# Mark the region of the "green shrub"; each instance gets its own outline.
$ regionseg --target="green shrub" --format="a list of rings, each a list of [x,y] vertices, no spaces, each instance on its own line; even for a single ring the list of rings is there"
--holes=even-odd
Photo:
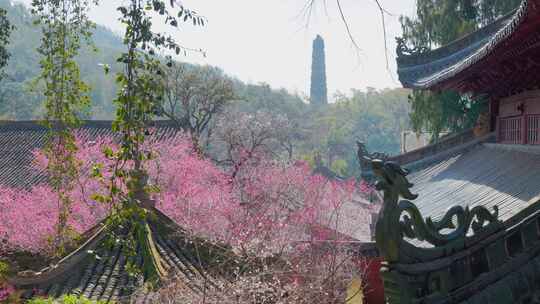
[[[94,301],[87,299],[86,298],[73,295],[65,295],[61,298],[57,299],[46,298],[48,299],[42,298],[37,298],[29,301],[28,304],[105,304],[105,302],[103,301]]]

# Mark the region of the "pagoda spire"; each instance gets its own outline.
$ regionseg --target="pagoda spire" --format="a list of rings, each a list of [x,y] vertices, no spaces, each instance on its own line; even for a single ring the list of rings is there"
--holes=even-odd
[[[323,38],[319,35],[317,35],[313,42],[312,62],[311,79],[310,99],[310,103],[316,105],[324,105],[328,104],[327,93],[326,73],[325,56],[325,49],[324,42]]]

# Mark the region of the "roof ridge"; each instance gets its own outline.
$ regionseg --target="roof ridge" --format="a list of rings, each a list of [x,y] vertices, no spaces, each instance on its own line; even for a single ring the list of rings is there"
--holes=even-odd
[[[411,65],[416,65],[434,61],[435,60],[443,58],[449,54],[465,48],[470,45],[473,41],[481,40],[480,38],[489,33],[497,32],[495,39],[496,44],[511,34],[515,26],[519,25],[524,18],[529,7],[530,0],[523,0],[518,8],[515,9],[503,16],[502,16],[491,23],[449,43],[435,49],[424,52],[409,54],[405,54],[397,57],[398,63],[404,67]],[[507,23],[503,25],[506,21]]]
[[[107,225],[104,225],[104,220],[93,227],[101,227],[94,233],[81,245],[57,262],[37,272],[33,271],[26,271],[20,272],[14,277],[8,279],[9,283],[19,286],[33,285],[47,283],[64,274],[73,266],[84,260],[89,252],[89,250],[94,250],[104,238],[104,232],[107,228]],[[94,228],[89,229],[93,230]]]
[[[500,95],[505,95],[503,85],[498,90],[493,87],[482,88],[491,76],[501,81],[505,78],[499,75],[497,78],[489,73],[484,74],[476,68],[489,62],[495,58],[504,59],[514,58],[517,54],[536,46],[540,38],[538,31],[540,27],[540,0],[522,0],[520,6],[514,11],[490,24],[446,45],[434,50],[424,52],[416,50],[410,50],[403,45],[403,41],[399,42],[396,51],[398,55],[397,59],[399,80],[405,88],[419,89],[442,90],[454,89],[462,93],[474,92],[475,94]],[[500,61],[494,62],[493,68],[503,65]]]
[[[188,270],[191,274],[183,279],[190,280],[196,280],[202,278],[210,281],[209,285],[216,286],[211,280],[221,280],[220,276],[213,274],[214,266],[211,262],[214,256],[219,256],[221,260],[236,264],[237,259],[224,259],[226,254],[231,254],[230,258],[236,257],[232,251],[211,240],[186,233],[184,229],[169,217],[156,208],[150,208],[147,216],[144,221],[142,230],[136,230],[135,238],[137,243],[135,256],[124,252],[122,243],[117,243],[112,247],[108,246],[106,232],[116,229],[123,231],[125,227],[105,224],[106,219],[100,222],[101,227],[83,244],[56,263],[38,272],[27,271],[8,278],[8,282],[23,292],[23,297],[31,297],[42,292],[46,295],[55,298],[66,292],[80,293],[89,299],[110,301],[112,299],[129,298],[141,284],[165,278],[171,273],[184,273]],[[190,256],[190,250],[183,245],[192,243],[199,248],[208,251],[197,264]],[[127,269],[130,265],[139,265],[141,272],[136,278],[131,279]],[[192,274],[190,266],[198,272]],[[158,239],[161,237],[166,240],[166,244]],[[170,242],[176,244],[171,246]]]
[[[48,128],[43,124],[43,120],[0,120],[0,132],[5,131],[10,131],[15,130],[19,131],[38,130],[44,130]],[[113,120],[81,120],[81,128],[111,128],[112,126]],[[166,119],[168,120],[155,120],[151,122],[151,126],[158,127],[177,127],[177,123],[172,120]]]

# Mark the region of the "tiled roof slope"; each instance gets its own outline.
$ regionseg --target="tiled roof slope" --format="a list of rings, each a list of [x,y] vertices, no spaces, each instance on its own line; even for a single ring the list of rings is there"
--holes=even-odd
[[[424,217],[431,217],[438,220],[444,215],[448,208],[457,205],[468,206],[472,207],[482,205],[492,210],[493,206],[498,206],[500,220],[506,221],[540,200],[540,147],[534,146],[505,145],[489,143],[476,143],[462,146],[447,152],[419,161],[403,165],[411,171],[407,178],[414,184],[411,192],[419,194],[418,198],[413,201]]]
[[[24,297],[30,297],[36,294],[58,297],[64,294],[71,294],[82,295],[93,300],[121,302],[129,302],[131,296],[144,280],[144,276],[133,276],[129,274],[126,268],[128,261],[140,267],[143,263],[140,243],[137,247],[137,254],[133,256],[127,256],[121,245],[117,244],[111,247],[106,244],[108,235],[106,227],[100,227],[94,235],[83,245],[77,250],[56,264],[45,269],[38,273],[22,274],[9,280],[20,290],[25,290]],[[235,263],[234,257],[227,248],[215,244],[208,241],[190,236],[167,217],[156,209],[153,209],[148,221],[152,234],[152,239],[164,268],[171,276],[179,277],[184,284],[195,291],[202,292],[202,288],[217,288],[220,281],[225,280],[224,268]]]
[[[34,121],[0,121],[0,184],[5,186],[26,188],[37,184],[46,181],[46,177],[44,173],[39,171],[32,167],[32,163],[33,157],[32,152],[36,149],[43,147],[46,141],[47,135],[47,129]],[[111,121],[86,121],[81,128],[81,134],[85,136],[84,140],[90,141],[99,136],[112,136],[111,125]],[[169,121],[157,121],[153,124],[158,129],[157,136],[169,136],[175,133],[177,129],[173,123]]]
[[[427,89],[452,77],[477,63],[492,54],[499,46],[504,45],[506,40],[510,38],[514,33],[518,31],[532,10],[540,10],[540,0],[523,0],[520,7],[515,11],[484,27],[450,44],[434,50],[417,54],[403,54],[397,57],[399,79],[405,88]],[[540,23],[535,23],[538,28]]]

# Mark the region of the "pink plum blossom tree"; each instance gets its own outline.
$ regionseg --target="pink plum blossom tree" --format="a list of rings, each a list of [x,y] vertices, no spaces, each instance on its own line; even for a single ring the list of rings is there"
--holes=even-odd
[[[150,177],[149,183],[160,189],[152,195],[157,207],[180,225],[194,234],[230,244],[240,255],[252,258],[272,270],[272,282],[279,282],[285,289],[310,291],[313,299],[325,294],[329,297],[341,297],[347,281],[353,274],[355,267],[349,266],[359,261],[348,252],[352,237],[339,232],[342,226],[352,224],[343,220],[351,209],[344,209],[344,204],[349,204],[357,191],[369,191],[366,185],[360,186],[353,180],[344,182],[332,181],[312,173],[308,165],[302,162],[290,163],[277,162],[270,159],[267,154],[254,152],[244,157],[242,164],[233,170],[217,166],[210,160],[202,157],[194,151],[190,137],[181,133],[158,140],[150,139],[147,143],[157,155],[145,164]],[[54,235],[58,209],[54,192],[46,183],[27,190],[2,187],[0,191],[0,237],[5,244],[0,250],[20,250],[32,252],[50,251],[50,239]],[[103,152],[104,147],[118,148],[110,138],[101,137],[90,140],[88,134],[81,131],[76,135],[78,147],[77,157],[83,164],[75,187],[70,194],[73,199],[67,223],[74,236],[85,232],[107,216],[112,206],[93,200],[95,193],[106,193],[108,180],[115,164]],[[40,151],[35,151],[35,170],[43,170],[47,165],[47,157]],[[260,280],[253,276],[263,275],[264,271],[253,274],[238,274],[238,284],[243,281],[256,282]],[[369,213],[361,213],[353,225],[369,226]],[[94,166],[99,166],[103,175],[101,179],[92,177]]]

